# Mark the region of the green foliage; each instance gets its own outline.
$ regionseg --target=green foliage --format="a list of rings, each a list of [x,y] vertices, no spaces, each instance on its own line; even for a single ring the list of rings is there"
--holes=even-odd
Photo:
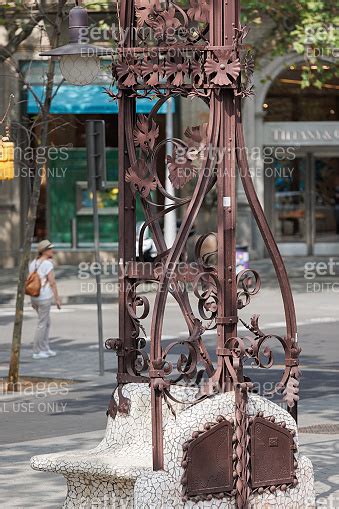
[[[269,20],[271,26],[270,30],[255,48],[258,57],[272,53],[272,56],[281,55],[294,52],[299,55],[303,55],[305,61],[302,74],[302,88],[313,86],[321,88],[324,82],[334,77],[339,72],[335,63],[331,64],[329,72],[324,70],[321,65],[316,65],[321,60],[331,59],[336,61],[339,45],[339,18],[336,0],[304,0],[284,2],[280,0],[242,0],[242,16],[245,24],[266,27]]]
[[[88,10],[93,11],[103,11],[112,10],[114,7],[114,3],[116,6],[116,2],[112,2],[112,0],[85,0],[84,5]]]
[[[274,0],[241,0],[242,16],[242,23],[259,29],[262,27],[263,37],[256,38],[255,51],[257,58],[266,55],[276,56],[294,52],[305,57],[302,76],[302,87],[314,86],[321,88],[324,81],[333,78],[337,71],[337,67],[333,63],[329,72],[320,65],[316,65],[321,60],[332,58],[333,62],[337,58],[339,45],[339,19],[337,5],[337,0],[292,0],[288,1]],[[25,23],[31,11],[31,3],[26,0],[13,0],[0,2],[0,25],[5,25],[11,34],[20,27],[20,23]],[[107,24],[106,18],[115,6],[115,1],[109,0],[85,0],[84,5],[91,11],[100,11],[106,13],[101,23]],[[186,8],[189,4],[189,0],[176,0],[179,5]]]

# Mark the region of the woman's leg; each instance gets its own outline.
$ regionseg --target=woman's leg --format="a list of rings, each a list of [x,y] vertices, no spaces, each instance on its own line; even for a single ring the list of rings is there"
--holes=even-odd
[[[37,312],[38,318],[38,323],[35,334],[33,344],[33,352],[34,354],[38,354],[40,351],[40,345],[39,347],[40,341],[40,333],[39,324],[40,320],[39,315],[39,305],[38,303],[34,303],[33,305],[32,303],[33,309]]]
[[[51,303],[50,301],[49,306],[47,318],[46,322],[47,321],[45,330],[45,334],[43,342],[43,351],[48,351],[49,349],[49,335],[51,322],[50,315]]]
[[[34,353],[38,353],[42,351],[45,352],[48,350],[48,338],[50,323],[50,316],[51,300],[45,301],[47,302],[42,301],[37,304],[38,323],[34,340]],[[47,346],[46,343],[46,336],[47,338]]]

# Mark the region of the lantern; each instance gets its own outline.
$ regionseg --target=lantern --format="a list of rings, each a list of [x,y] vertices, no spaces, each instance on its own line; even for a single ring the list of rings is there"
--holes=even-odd
[[[0,181],[5,180],[14,180],[14,143],[10,141],[8,137],[0,137]]]

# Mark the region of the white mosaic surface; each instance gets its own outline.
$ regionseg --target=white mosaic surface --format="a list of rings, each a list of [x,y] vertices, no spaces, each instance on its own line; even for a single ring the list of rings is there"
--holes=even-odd
[[[163,407],[164,418],[165,472],[152,472],[151,414],[150,405],[150,388],[145,384],[129,384],[123,388],[124,395],[131,399],[131,410],[128,416],[118,414],[115,420],[109,417],[104,439],[97,447],[89,451],[61,453],[32,457],[31,466],[36,470],[56,472],[65,476],[68,488],[64,508],[71,509],[103,508],[118,509],[174,509],[185,508],[232,509],[236,507],[234,498],[201,502],[181,502],[181,478],[183,471],[181,464],[183,454],[182,447],[183,443],[192,437],[192,432],[203,428],[205,423],[215,421],[220,414],[227,419],[233,419],[235,407],[234,393],[213,396],[194,406],[172,403],[177,415],[174,417],[165,403]],[[279,509],[310,509],[315,507],[313,485],[313,470],[310,461],[297,453],[299,486],[284,493],[278,490],[275,494],[254,495],[250,507],[261,509],[272,507]],[[249,395],[248,414],[254,416],[260,411],[264,413],[264,417],[274,416],[277,422],[285,421],[287,428],[296,432],[295,441],[298,446],[297,427],[292,417],[284,410],[270,401],[255,395]],[[195,390],[173,387],[171,392],[181,399],[188,400],[194,399]]]
[[[189,501],[184,504],[181,500],[181,490],[180,483],[166,472],[154,472],[143,475],[136,481],[134,495],[134,509],[227,509],[238,509],[234,497],[228,497],[221,500],[216,500],[196,502]],[[256,494],[250,501],[249,507],[252,509],[313,509],[316,507],[313,486],[313,468],[309,459],[303,456],[299,460],[299,465],[297,475],[299,483],[297,487],[285,492],[278,491],[274,494],[268,493],[261,495]]]
[[[133,492],[135,480],[142,474],[148,471],[152,471],[151,417],[150,402],[150,388],[145,384],[130,384],[123,389],[124,395],[130,398],[132,403],[129,416],[118,414],[115,420],[108,418],[105,436],[101,443],[95,448],[88,451],[60,453],[33,457],[31,461],[32,468],[36,470],[54,472],[64,475],[66,479],[68,490],[64,508],[70,509],[102,507],[115,508],[122,507],[126,508],[133,507]]]

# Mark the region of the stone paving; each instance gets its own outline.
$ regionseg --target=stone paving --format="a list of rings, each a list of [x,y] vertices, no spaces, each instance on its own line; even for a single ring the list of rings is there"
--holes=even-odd
[[[40,363],[31,359],[31,341],[36,321],[34,313],[27,302],[24,323],[21,373],[25,375],[61,378],[69,378],[80,383],[73,384],[66,395],[55,395],[43,401],[52,404],[51,409],[38,413],[36,396],[0,396],[1,431],[0,438],[0,508],[38,508],[55,509],[61,506],[65,493],[65,487],[62,477],[35,472],[29,468],[29,458],[33,455],[61,450],[88,449],[96,445],[103,436],[106,421],[105,410],[113,386],[116,363],[115,356],[109,352],[105,353],[106,372],[104,377],[98,376],[98,354],[96,328],[96,309],[90,298],[80,292],[76,269],[61,267],[58,279],[66,302],[72,303],[65,306],[60,314],[55,308],[52,315],[52,343],[58,351],[58,357]],[[339,423],[339,410],[337,392],[339,381],[337,332],[339,325],[337,293],[306,294],[303,267],[307,260],[299,259],[288,267],[295,293],[300,329],[300,339],[303,349],[303,367],[302,396],[299,407],[299,421],[302,452],[310,458],[314,465],[319,508],[339,509],[339,435],[336,431]],[[264,289],[253,304],[252,311],[262,314],[264,324],[276,331],[282,330],[281,304],[278,292],[270,278],[270,267],[263,262],[256,262],[260,271],[265,273]],[[11,301],[0,306],[0,377],[7,374],[10,343],[13,319],[13,307]],[[117,335],[117,306],[109,293],[110,302],[104,303],[104,338]],[[166,316],[172,333],[166,338],[182,336],[183,328],[178,319],[176,307],[171,303]],[[13,293],[16,273],[0,271],[0,293]],[[29,403],[33,403],[32,412],[27,414],[23,410]],[[210,335],[207,341],[209,350],[213,348],[214,340]],[[67,403],[65,413],[60,405]]]
[[[95,280],[93,277],[86,279],[82,279],[87,271],[81,269],[77,266],[56,266],[56,275],[62,297],[64,304],[96,303]],[[284,259],[289,277],[291,278],[292,286],[297,290],[304,285],[305,265],[315,263],[328,265],[330,259],[333,260],[334,268],[331,273],[323,275],[322,282],[325,283],[333,281],[333,278],[339,279],[339,257],[287,257]],[[6,304],[11,305],[15,303],[17,275],[17,269],[0,269],[0,304]],[[117,298],[117,275],[114,266],[108,265],[103,267],[102,284],[103,301],[109,303],[116,302]],[[261,260],[254,260],[249,263],[251,267],[259,272],[263,281],[266,284],[276,286],[274,268],[271,261],[267,259]]]

